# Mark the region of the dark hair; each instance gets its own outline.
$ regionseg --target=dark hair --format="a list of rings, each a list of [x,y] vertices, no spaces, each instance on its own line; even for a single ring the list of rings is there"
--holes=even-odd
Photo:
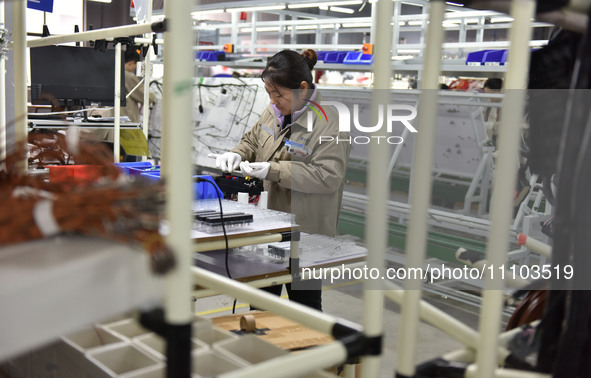
[[[136,47],[128,46],[125,52],[124,59],[125,63],[132,61],[136,62],[136,63],[140,61],[141,59]]]
[[[502,89],[503,81],[502,79],[498,78],[490,78],[486,80],[483,86],[483,88],[488,88],[494,90],[498,90]]]
[[[277,86],[292,89],[299,89],[302,81],[306,81],[311,89],[313,85],[313,80],[311,71],[317,62],[317,55],[315,51],[311,49],[307,49],[301,54],[291,50],[284,50],[277,53],[268,60],[267,65],[262,74],[262,80]]]

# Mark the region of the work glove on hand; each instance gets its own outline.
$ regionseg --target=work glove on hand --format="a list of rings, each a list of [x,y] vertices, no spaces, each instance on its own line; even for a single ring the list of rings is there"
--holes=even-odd
[[[242,160],[241,156],[239,154],[232,152],[226,152],[222,154],[208,154],[208,157],[215,158],[216,160],[216,167],[221,169],[224,172],[231,172],[235,170],[240,164]]]
[[[265,179],[269,172],[270,166],[270,162],[260,162],[250,163],[247,161],[240,163],[240,168],[244,175],[254,177],[261,179]]]

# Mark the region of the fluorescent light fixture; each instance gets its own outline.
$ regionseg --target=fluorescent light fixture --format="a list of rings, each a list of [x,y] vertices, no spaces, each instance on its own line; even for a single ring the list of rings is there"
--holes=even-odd
[[[280,31],[280,28],[278,27],[257,27],[256,30],[258,32],[276,32]],[[248,28],[241,28],[240,31],[243,32],[252,32],[253,29],[250,27]]]
[[[395,55],[397,56],[392,56],[391,60],[402,61],[402,60],[406,60],[411,59],[416,57],[412,55]]]
[[[449,20],[447,20],[442,23],[442,24],[444,28],[456,28],[458,27],[458,23],[447,21]]]
[[[344,23],[343,22],[342,27],[347,28],[356,28],[367,27],[371,27],[371,23],[367,22],[361,22],[357,23]]]
[[[322,6],[319,6],[319,9],[324,10],[329,10],[329,6],[324,5],[320,5]]]
[[[398,25],[401,26],[405,26],[406,24],[406,22],[404,21],[399,21]]]
[[[463,5],[465,4],[457,3],[448,1],[444,2],[449,5],[461,7],[465,6]]]
[[[497,17],[491,18],[490,22],[493,23],[503,23],[512,22],[515,20],[511,17],[506,17],[500,16],[502,17]]]
[[[330,11],[338,12],[343,13],[352,14],[356,11],[355,10],[348,8],[339,7],[335,6],[331,6],[330,9]]]
[[[212,14],[219,14],[224,13],[224,9],[215,9],[215,10],[197,11],[191,13],[191,15],[195,17],[196,16]]]
[[[250,7],[232,8],[225,10],[228,12],[250,12],[255,11],[276,10],[280,10],[285,9],[285,5],[273,5],[269,6]]]
[[[411,54],[418,54],[422,51],[419,49],[398,49],[397,51],[398,53]]]
[[[420,20],[410,20],[412,21],[408,21],[408,25],[411,26],[422,26],[424,21]]]
[[[344,1],[327,2],[305,3],[300,3],[288,4],[288,9],[309,8],[325,6],[353,5],[362,4],[362,0],[346,0]]]
[[[106,3],[110,3],[113,1],[111,0],[87,0],[90,1],[97,2]]]
[[[306,25],[296,26],[296,30],[315,30],[319,27],[322,29],[333,29],[335,28],[335,24],[321,24],[320,26],[316,25]],[[293,27],[288,25],[287,30],[292,30]]]

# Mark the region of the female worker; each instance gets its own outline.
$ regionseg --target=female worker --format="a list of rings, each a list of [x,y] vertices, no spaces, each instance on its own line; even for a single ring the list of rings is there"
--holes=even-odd
[[[318,60],[314,50],[309,49],[300,54],[291,50],[281,51],[269,59],[262,78],[271,102],[255,126],[243,136],[240,143],[230,151],[216,157],[216,166],[224,171],[232,171],[239,166],[243,174],[264,180],[264,186],[268,193],[268,208],[294,214],[302,232],[332,236],[336,234],[350,146],[348,133],[338,131],[338,115],[334,107],[321,105],[322,98],[313,82],[311,71]],[[315,290],[293,290],[287,286],[290,299],[317,309],[321,310],[321,282],[317,282]],[[276,286],[266,290],[280,295],[281,286]]]

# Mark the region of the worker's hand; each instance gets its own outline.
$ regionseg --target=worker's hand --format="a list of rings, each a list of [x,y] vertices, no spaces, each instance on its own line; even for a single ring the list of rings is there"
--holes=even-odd
[[[270,162],[262,162],[250,163],[247,161],[240,163],[240,168],[244,175],[249,176],[255,177],[261,179],[265,179],[269,172],[270,166]]]
[[[241,156],[239,154],[232,152],[226,152],[222,154],[208,154],[208,157],[215,158],[216,160],[216,167],[221,169],[224,172],[231,172],[235,170],[240,164],[242,160]]]

